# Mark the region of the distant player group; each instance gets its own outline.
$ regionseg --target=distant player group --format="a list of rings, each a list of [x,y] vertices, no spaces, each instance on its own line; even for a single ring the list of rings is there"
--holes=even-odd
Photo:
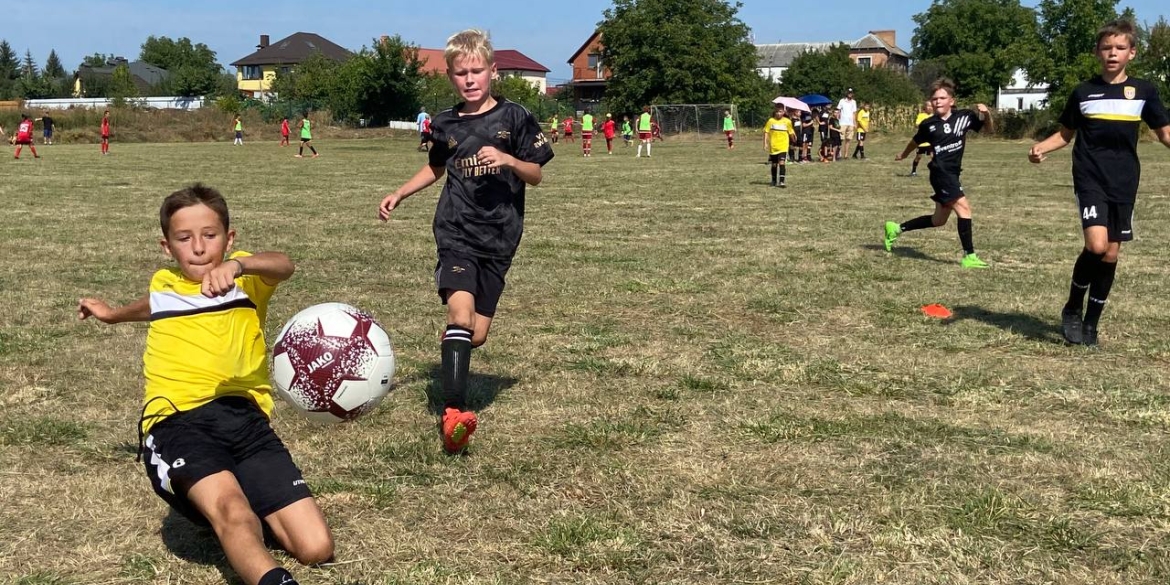
[[[582,157],[591,157],[593,138],[598,125],[605,142],[608,155],[614,155],[613,144],[618,135],[619,128],[611,113],[605,114],[605,121],[597,125],[591,110],[585,109],[578,123],[571,114],[560,121],[555,113],[548,121],[548,136],[553,145],[560,141],[562,131],[566,143],[575,143],[575,127],[580,126]],[[653,142],[665,140],[658,121],[653,118],[650,106],[644,106],[642,113],[636,117],[638,144],[636,158],[640,158],[644,148],[647,158],[651,157],[651,146]],[[634,136],[634,130],[628,115],[623,115],[620,134],[625,146],[631,147]]]

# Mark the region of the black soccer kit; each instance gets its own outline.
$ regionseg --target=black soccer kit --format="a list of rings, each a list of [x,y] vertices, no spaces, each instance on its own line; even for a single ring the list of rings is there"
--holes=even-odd
[[[1141,171],[1137,151],[1140,126],[1143,121],[1153,130],[1170,125],[1170,118],[1153,85],[1147,81],[1131,78],[1119,84],[1109,84],[1098,76],[1076,86],[1059,120],[1062,125],[1076,132],[1072,166],[1074,190],[1077,199],[1083,227],[1107,226],[1110,242],[1130,241],[1133,237],[1132,218]]]
[[[952,110],[950,116],[944,120],[936,114],[924,120],[919,126],[913,140],[917,144],[929,143],[934,155],[928,165],[930,172],[930,182],[934,192],[931,198],[941,204],[949,204],[964,196],[960,180],[962,168],[962,160],[965,149],[967,132],[980,130],[984,125],[977,112],[970,110]]]
[[[545,165],[555,156],[550,145],[533,115],[522,106],[500,98],[496,106],[483,114],[459,115],[460,104],[436,115],[432,123],[433,145],[428,155],[431,167],[445,167],[447,178],[436,209],[433,225],[439,260],[435,275],[439,292],[445,303],[448,294],[455,290],[471,292],[475,296],[477,313],[492,317],[503,289],[505,276],[522,236],[526,184],[510,170],[481,164],[477,155],[482,147],[491,146],[522,161]]]

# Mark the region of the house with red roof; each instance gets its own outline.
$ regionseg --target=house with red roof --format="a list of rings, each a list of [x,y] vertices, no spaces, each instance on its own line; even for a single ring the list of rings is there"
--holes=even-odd
[[[511,76],[520,77],[528,81],[542,93],[547,91],[547,75],[551,70],[516,50],[510,49],[499,49],[494,52],[498,77],[507,77]],[[420,72],[446,75],[447,67],[443,49],[432,49],[420,48],[417,53],[421,64]]]

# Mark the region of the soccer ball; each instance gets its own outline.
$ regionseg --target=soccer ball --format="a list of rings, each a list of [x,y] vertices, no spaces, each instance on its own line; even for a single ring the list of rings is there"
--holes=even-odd
[[[389,337],[371,315],[352,306],[340,303],[322,303],[302,310],[289,320],[277,338],[273,348],[272,379],[279,395],[310,421],[336,423],[354,419],[374,409],[389,392],[395,367],[395,359]]]

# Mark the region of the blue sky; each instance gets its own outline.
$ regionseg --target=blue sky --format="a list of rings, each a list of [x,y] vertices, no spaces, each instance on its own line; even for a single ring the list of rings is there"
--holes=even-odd
[[[518,0],[437,0],[432,3],[395,0],[276,0],[176,2],[172,0],[45,0],[34,2],[13,2],[5,9],[5,26],[0,26],[0,38],[6,39],[22,57],[27,48],[42,66],[51,48],[56,50],[67,70],[74,70],[84,56],[98,51],[135,58],[146,36],[188,37],[212,48],[223,66],[254,51],[260,34],[269,34],[273,41],[298,31],[315,32],[350,49],[357,49],[383,34],[396,34],[422,47],[441,48],[449,34],[470,26],[489,29],[496,47],[517,49],[551,69],[550,78],[562,80],[571,76],[566,60],[590,36],[611,0],[584,0],[541,2]],[[912,16],[929,8],[931,0],[832,0],[815,11],[798,15],[793,11],[780,10],[780,1],[744,0],[738,16],[753,29],[756,43],[855,40],[870,30],[895,29],[899,46],[910,51],[914,26]],[[1123,0],[1118,6],[1132,6],[1142,21],[1152,22],[1168,11],[1164,0]],[[492,13],[481,12],[484,5],[492,6]],[[1036,1],[1024,0],[1025,5],[1034,6]]]

